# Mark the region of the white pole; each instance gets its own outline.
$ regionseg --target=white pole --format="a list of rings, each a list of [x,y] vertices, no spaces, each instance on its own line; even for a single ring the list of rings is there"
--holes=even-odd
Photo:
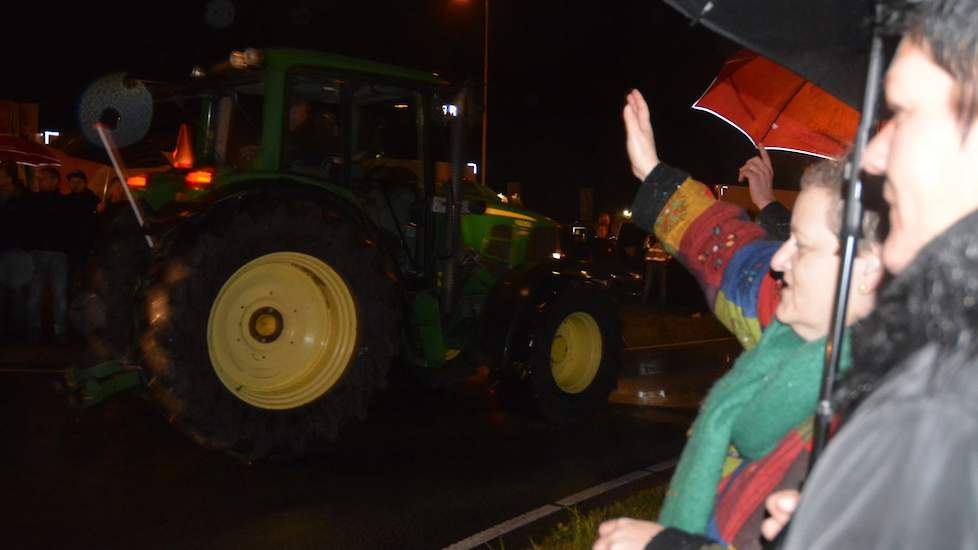
[[[152,237],[145,230],[145,218],[141,208],[135,199],[128,185],[126,177],[114,143],[102,124],[98,123],[95,128],[110,159],[116,174],[120,181],[129,203],[140,227],[142,229],[147,243],[150,248],[156,248],[156,244]]]
[[[489,62],[489,21],[490,13],[489,8],[490,0],[485,0],[484,41],[483,83],[482,143],[481,158],[481,180],[483,185],[488,186],[487,171],[487,137],[488,115],[488,84]]]

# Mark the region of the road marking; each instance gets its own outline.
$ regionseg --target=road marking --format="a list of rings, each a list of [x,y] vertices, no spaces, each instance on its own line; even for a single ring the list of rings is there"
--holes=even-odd
[[[615,479],[584,490],[564,498],[553,504],[545,505],[518,516],[505,521],[448,546],[442,550],[466,550],[479,547],[527,525],[552,514],[595,497],[618,487],[637,481],[654,473],[660,473],[669,469],[678,462],[678,458],[673,458],[630,473]]]
[[[563,510],[562,507],[554,505],[546,505],[496,525],[449,546],[444,550],[465,550],[478,547],[519,528],[559,511]]]
[[[683,347],[687,347],[704,344],[727,342],[734,342],[738,339],[731,337],[723,337],[719,338],[707,339],[654,345],[644,346],[627,347],[622,350],[626,352],[637,351],[642,351]]]
[[[678,457],[677,457],[655,464],[643,469],[646,471],[653,473],[660,473],[669,469],[673,467],[678,464]]]
[[[638,480],[651,475],[651,471],[639,470],[615,479],[581,491],[558,501],[556,504],[566,507],[572,506],[589,499],[604,493],[610,490]]]

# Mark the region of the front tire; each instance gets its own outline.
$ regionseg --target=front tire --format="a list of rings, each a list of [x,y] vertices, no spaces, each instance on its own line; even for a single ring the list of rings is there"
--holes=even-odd
[[[621,369],[622,336],[620,323],[615,306],[604,291],[587,287],[571,287],[561,292],[548,309],[534,334],[527,381],[532,401],[539,413],[550,422],[557,424],[575,423],[588,418],[607,406],[609,396],[616,386]]]
[[[145,295],[148,320],[140,344],[150,376],[149,389],[171,421],[199,443],[248,459],[299,456],[314,442],[336,438],[339,429],[353,418],[363,417],[371,394],[386,383],[386,374],[396,351],[402,313],[395,278],[378,245],[358,224],[346,218],[338,209],[308,201],[233,200],[239,201],[205,220],[190,237],[179,240],[173,253],[154,269],[153,281]]]

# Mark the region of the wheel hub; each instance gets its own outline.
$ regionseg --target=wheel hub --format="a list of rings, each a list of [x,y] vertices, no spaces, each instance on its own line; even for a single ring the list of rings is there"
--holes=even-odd
[[[575,394],[586,390],[593,381],[600,367],[602,355],[602,338],[600,328],[592,316],[583,312],[576,312],[567,316],[559,325],[552,341],[550,351],[551,373],[557,386],[566,393]]]
[[[284,327],[284,323],[282,315],[279,311],[272,307],[264,307],[257,310],[252,314],[248,324],[249,332],[252,338],[261,343],[269,343],[273,342],[282,334]]]

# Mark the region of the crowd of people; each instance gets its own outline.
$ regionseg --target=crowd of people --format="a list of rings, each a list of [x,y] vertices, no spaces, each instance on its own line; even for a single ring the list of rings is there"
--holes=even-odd
[[[53,166],[42,166],[31,170],[28,185],[19,180],[17,165],[0,166],[0,336],[36,343],[46,339],[61,343],[69,336],[68,301],[84,287],[85,268],[93,247],[98,230],[100,213],[111,210],[110,204],[125,201],[118,179],[113,181],[102,200],[89,188],[86,174],[80,170],[67,174],[63,185],[60,170]]]
[[[633,206],[635,221],[650,229],[699,280],[716,315],[740,339],[746,350],[708,395],[693,426],[657,521],[619,518],[601,524],[594,550],[758,548],[788,527],[783,549],[978,548],[978,364],[978,156],[978,0],[926,0],[903,5],[900,15],[902,39],[885,77],[885,96],[893,116],[871,140],[860,164],[864,173],[882,177],[882,202],[864,216],[847,313],[839,389],[832,397],[837,413],[835,435],[811,471],[807,469],[812,429],[840,259],[842,168],[832,161],[815,165],[805,173],[785,241],[769,240],[773,234],[732,205],[716,201],[702,184],[658,158],[648,105],[637,90],[628,95],[623,113],[633,173],[642,183]],[[758,177],[756,169],[740,175]]]

